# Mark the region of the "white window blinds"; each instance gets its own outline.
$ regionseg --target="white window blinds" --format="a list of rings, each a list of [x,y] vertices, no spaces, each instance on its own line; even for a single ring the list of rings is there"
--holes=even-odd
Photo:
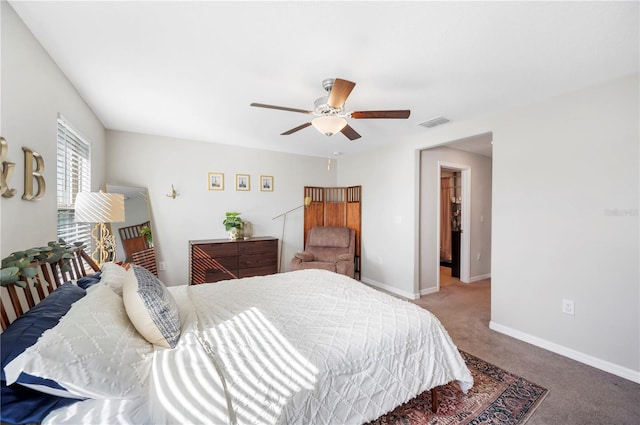
[[[90,145],[72,129],[61,116],[58,120],[57,139],[57,210],[58,214],[57,227],[57,237],[69,242],[84,242],[91,248],[91,223],[74,223],[74,207],[76,194],[83,191],[90,191],[91,187],[90,180],[91,173],[90,166]]]

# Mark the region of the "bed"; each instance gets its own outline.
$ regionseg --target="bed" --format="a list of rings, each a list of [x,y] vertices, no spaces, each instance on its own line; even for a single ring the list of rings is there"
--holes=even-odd
[[[7,399],[14,405],[5,406],[4,388],[56,397],[57,401],[25,419],[48,423],[223,423],[256,424],[364,423],[377,418],[423,392],[455,380],[465,392],[474,384],[470,373],[445,329],[431,313],[410,303],[388,296],[348,277],[321,270],[306,270],[199,285],[166,287],[141,266],[123,267],[107,262],[99,279],[88,275],[75,282],[87,286],[86,294],[75,301],[54,326],[5,364],[4,336],[11,331],[13,324],[3,333],[3,422],[6,408],[22,408],[19,394]],[[50,380],[49,389],[41,382],[34,384],[33,380]]]

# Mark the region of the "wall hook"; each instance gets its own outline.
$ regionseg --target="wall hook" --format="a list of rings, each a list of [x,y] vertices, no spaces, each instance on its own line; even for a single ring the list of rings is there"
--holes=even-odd
[[[171,190],[170,194],[165,195],[170,198],[175,199],[178,194],[174,187],[173,183],[171,186]]]

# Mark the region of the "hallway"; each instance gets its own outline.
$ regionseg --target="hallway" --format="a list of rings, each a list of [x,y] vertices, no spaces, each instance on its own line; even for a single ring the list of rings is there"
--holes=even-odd
[[[452,271],[451,267],[441,266],[440,269],[440,285],[442,289],[442,286],[450,285],[456,282],[461,283],[459,279],[451,276]]]

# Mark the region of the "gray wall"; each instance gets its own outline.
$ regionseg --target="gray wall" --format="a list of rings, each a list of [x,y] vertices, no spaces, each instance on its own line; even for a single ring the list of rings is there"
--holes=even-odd
[[[635,75],[505,114],[494,132],[494,155],[492,328],[576,358],[586,363],[609,367],[615,373],[640,382],[640,296],[638,207],[640,182],[639,167],[639,84]],[[575,300],[575,315],[562,314],[562,299]]]
[[[107,184],[128,186],[148,187],[157,260],[166,263],[166,271],[159,271],[159,277],[168,285],[186,284],[188,280],[188,240],[228,238],[222,222],[226,211],[241,212],[241,217],[254,225],[254,236],[272,236],[281,239],[284,218],[272,219],[277,215],[303,204],[304,186],[332,186],[336,184],[337,165],[327,170],[327,159],[244,148],[213,143],[170,138],[109,130],[107,134]],[[286,271],[295,252],[303,249],[303,210],[299,209],[290,213],[287,218],[284,241],[282,270]],[[208,191],[208,172],[224,173],[224,191]],[[251,190],[246,192],[235,190],[235,174],[249,174]],[[260,192],[259,181],[261,175],[274,176],[274,191]],[[175,199],[167,197],[172,184],[179,194]]]
[[[639,202],[639,82],[636,74],[541,102],[528,107],[446,124],[430,130],[417,129],[414,137],[361,155],[341,158],[338,185],[363,184],[363,280],[405,296],[415,297],[421,289],[420,244],[421,226],[427,223],[420,217],[421,197],[421,152],[427,148],[485,133],[493,133],[491,270],[492,280],[492,328],[640,383],[640,295],[638,206]],[[569,316],[561,312],[562,299],[575,300],[575,316]]]
[[[8,142],[9,148],[6,160],[15,163],[15,170],[10,186],[18,190],[13,198],[0,198],[1,224],[0,253],[3,258],[14,251],[41,245],[56,238],[56,174],[57,122],[58,114],[62,114],[91,145],[92,167],[92,186],[95,191],[104,184],[105,162],[105,131],[99,120],[6,1],[1,1],[1,60],[2,64],[1,83],[1,134]],[[45,162],[44,175],[46,190],[43,198],[37,201],[21,200],[24,189],[24,169],[23,146],[39,153]]]

